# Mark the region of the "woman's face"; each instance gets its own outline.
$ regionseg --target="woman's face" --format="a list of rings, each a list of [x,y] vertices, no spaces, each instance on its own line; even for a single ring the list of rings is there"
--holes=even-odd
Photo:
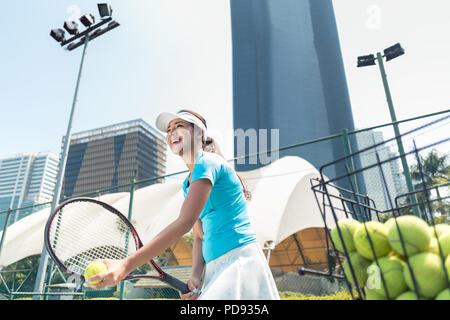
[[[167,131],[166,141],[170,148],[173,153],[177,155],[181,155],[187,151],[193,149],[191,148],[193,141],[193,134],[194,132],[192,124],[184,120],[178,118],[171,121],[168,126]]]

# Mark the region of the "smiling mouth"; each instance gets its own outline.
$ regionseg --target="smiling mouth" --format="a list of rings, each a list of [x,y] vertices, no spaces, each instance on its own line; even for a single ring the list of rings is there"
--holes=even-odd
[[[171,141],[171,145],[176,145],[180,143],[182,139],[180,138],[182,137],[179,138],[175,140]]]

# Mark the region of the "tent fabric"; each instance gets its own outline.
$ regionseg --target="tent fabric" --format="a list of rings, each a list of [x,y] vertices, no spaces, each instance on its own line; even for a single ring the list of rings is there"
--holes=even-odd
[[[248,201],[248,212],[257,238],[262,247],[268,240],[276,245],[292,234],[307,228],[324,226],[323,219],[312,190],[310,179],[319,177],[319,173],[310,163],[303,159],[295,156],[288,156],[279,159],[264,167],[252,171],[238,172],[252,194],[252,199]],[[144,243],[152,239],[164,228],[177,218],[184,199],[181,183],[163,183],[151,185],[134,191],[131,221],[135,226],[139,235]],[[0,260],[0,267],[7,266],[28,256],[40,254],[44,243],[44,228],[51,209],[46,208],[20,220],[8,228]],[[102,195],[96,198],[111,205],[127,216],[131,196],[126,192]],[[333,226],[333,219],[329,218],[326,223],[329,228]]]

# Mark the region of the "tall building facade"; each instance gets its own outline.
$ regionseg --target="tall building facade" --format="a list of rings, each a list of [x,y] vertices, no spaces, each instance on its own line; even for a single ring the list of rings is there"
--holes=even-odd
[[[331,0],[230,0],[231,7],[233,70],[233,120],[235,129],[249,130],[272,129],[278,130],[279,147],[282,147],[339,133],[344,129],[355,130],[333,6]],[[311,145],[280,152],[279,156],[294,155],[302,157],[318,167],[344,155],[342,139],[335,139]],[[258,160],[257,164],[236,164],[237,170],[252,170],[264,164]],[[338,168],[331,167],[326,174],[336,176]],[[235,137],[235,156],[243,156],[238,153],[237,141]],[[268,131],[268,150],[272,140]],[[356,151],[356,142],[352,140],[352,148]]]
[[[166,169],[166,148],[164,137],[152,127],[143,120],[139,119],[109,126],[77,133],[72,135],[68,154],[62,193],[63,197],[68,197],[85,194],[130,183],[131,179],[141,180],[165,175]]]
[[[51,202],[53,195],[56,182],[56,177],[59,163],[59,159],[56,155],[49,153],[41,153],[36,155],[30,154],[21,154],[6,158],[0,159],[0,211],[31,206],[41,203]],[[15,222],[23,216],[37,210],[30,208],[26,210],[14,211],[9,223]],[[0,227],[3,227],[7,215],[3,213],[0,217]]]

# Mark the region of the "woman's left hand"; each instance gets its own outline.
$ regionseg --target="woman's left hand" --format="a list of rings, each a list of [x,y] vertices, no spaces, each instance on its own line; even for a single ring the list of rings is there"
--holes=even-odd
[[[104,260],[94,260],[103,263],[107,266],[107,270],[91,277],[88,279],[86,279],[86,285],[91,288],[98,290],[104,287],[113,287],[117,285],[122,279],[126,277],[128,273],[127,271],[126,264],[124,259],[119,260],[102,259]],[[96,284],[91,283],[99,280],[102,281]]]
[[[191,277],[188,281],[187,284],[190,291],[191,292],[189,292],[185,294],[181,294],[180,296],[182,300],[197,300],[201,292],[199,291],[200,289],[201,284],[200,279]]]

